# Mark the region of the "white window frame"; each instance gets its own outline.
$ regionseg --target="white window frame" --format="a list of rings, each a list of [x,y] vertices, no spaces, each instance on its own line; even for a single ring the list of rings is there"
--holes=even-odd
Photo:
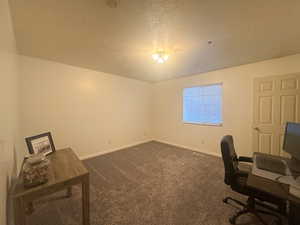
[[[220,83],[216,83],[202,84],[191,86],[189,86],[182,88],[182,103],[181,101],[182,107],[182,111],[181,115],[182,123],[187,124],[197,125],[208,126],[215,126],[219,127],[223,126],[224,119],[223,114],[224,116],[223,98],[224,100],[223,84],[221,81]],[[197,122],[185,121],[184,118],[184,90],[188,88],[202,87],[209,86],[213,86],[215,85],[221,85],[221,110],[222,122],[220,123],[211,123]]]

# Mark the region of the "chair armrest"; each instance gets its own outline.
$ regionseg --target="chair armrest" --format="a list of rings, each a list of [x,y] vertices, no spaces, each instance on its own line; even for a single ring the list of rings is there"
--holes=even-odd
[[[243,162],[248,162],[252,163],[253,161],[254,160],[250,157],[246,157],[242,156],[238,158],[238,161]]]

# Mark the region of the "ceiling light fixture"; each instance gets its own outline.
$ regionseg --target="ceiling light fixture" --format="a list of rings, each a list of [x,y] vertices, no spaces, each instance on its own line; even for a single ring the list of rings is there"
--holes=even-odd
[[[157,51],[151,55],[153,56],[152,57],[155,62],[156,60],[156,62],[161,64],[167,61],[169,57],[169,53],[168,55],[165,51]]]

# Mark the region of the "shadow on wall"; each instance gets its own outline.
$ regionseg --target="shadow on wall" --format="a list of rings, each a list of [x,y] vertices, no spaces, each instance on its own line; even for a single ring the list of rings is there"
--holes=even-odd
[[[3,140],[0,140],[0,154],[1,152],[0,161],[0,194],[1,192],[0,199],[0,224],[4,224],[11,225],[13,224],[13,214],[12,199],[10,196],[11,188],[17,176],[17,155],[16,146],[7,142]]]

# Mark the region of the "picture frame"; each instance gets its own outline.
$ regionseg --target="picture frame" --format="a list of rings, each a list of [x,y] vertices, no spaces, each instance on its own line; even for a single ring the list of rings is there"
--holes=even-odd
[[[50,132],[46,132],[41,134],[25,138],[28,149],[30,154],[36,154],[40,153],[41,154],[48,155],[56,151],[52,137],[52,136]]]

